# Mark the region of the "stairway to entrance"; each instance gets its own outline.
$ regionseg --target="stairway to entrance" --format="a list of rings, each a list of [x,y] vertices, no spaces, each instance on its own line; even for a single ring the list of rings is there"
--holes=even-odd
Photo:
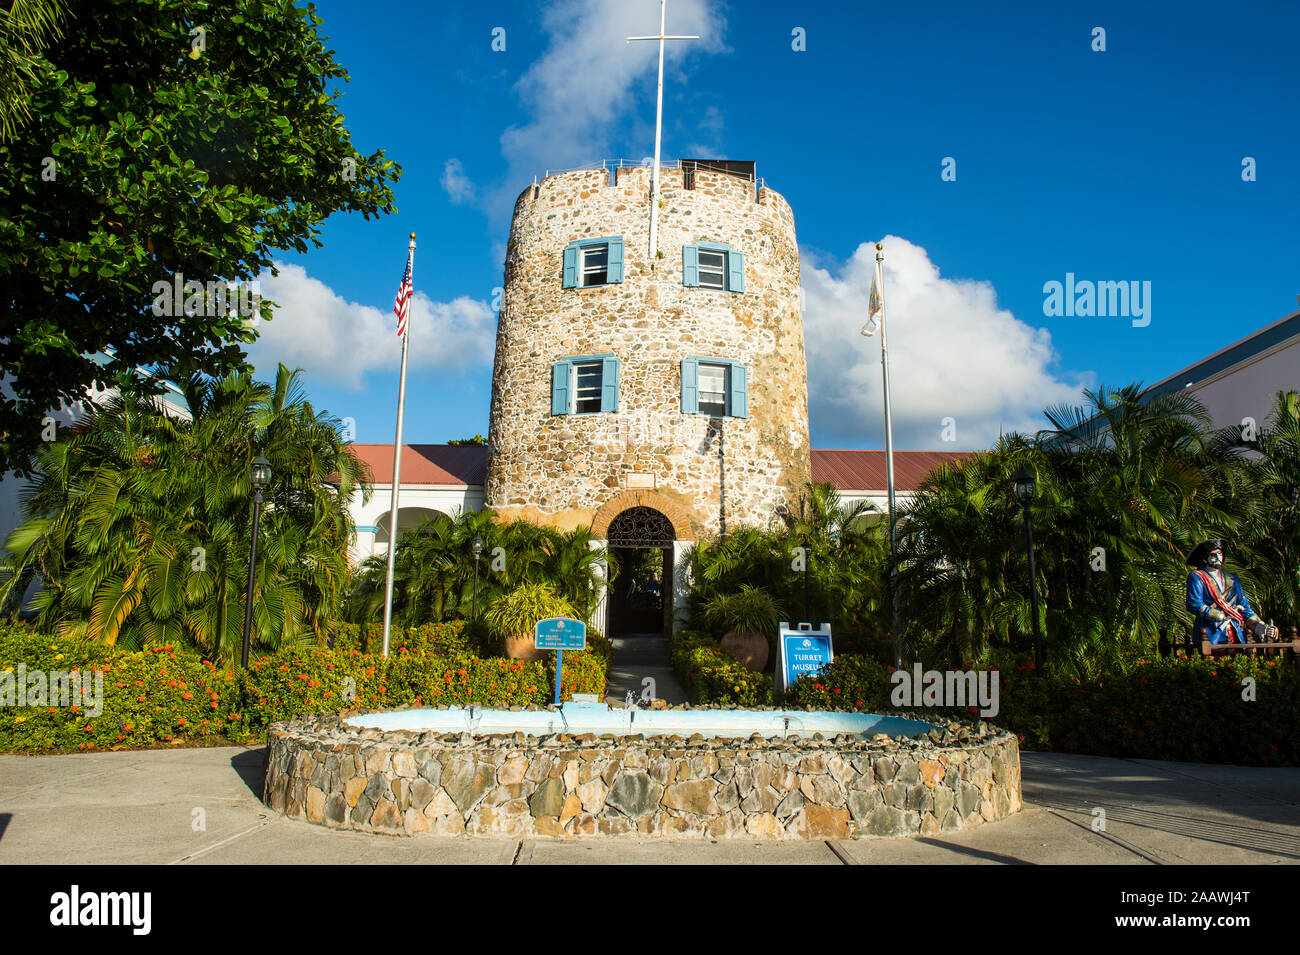
[[[669,640],[657,633],[626,634],[612,638],[614,656],[607,686],[606,703],[623,703],[630,690],[639,702],[644,686],[642,680],[648,677],[654,680],[654,695],[672,705],[688,702],[685,692],[672,670],[669,655]]]

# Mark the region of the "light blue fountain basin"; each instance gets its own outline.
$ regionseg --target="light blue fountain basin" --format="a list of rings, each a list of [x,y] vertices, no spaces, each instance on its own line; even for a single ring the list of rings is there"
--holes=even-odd
[[[521,733],[537,736],[556,734],[597,734],[659,736],[748,738],[756,733],[766,738],[809,737],[818,732],[826,736],[845,734],[870,738],[878,733],[900,738],[922,735],[937,727],[925,721],[869,713],[813,712],[798,710],[667,710],[614,709],[603,703],[569,703],[563,704],[560,710],[511,711],[479,708],[413,709],[352,716],[343,721],[346,726],[381,730],[489,735]]]

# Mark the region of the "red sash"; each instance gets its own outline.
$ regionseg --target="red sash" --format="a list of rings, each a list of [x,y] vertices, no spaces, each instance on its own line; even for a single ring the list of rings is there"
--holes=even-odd
[[[1196,570],[1216,606],[1230,619],[1234,621],[1242,628],[1244,634],[1244,616],[1232,607],[1219,592],[1213,578],[1206,571]],[[1236,632],[1230,629],[1229,638],[1230,642],[1236,642]]]

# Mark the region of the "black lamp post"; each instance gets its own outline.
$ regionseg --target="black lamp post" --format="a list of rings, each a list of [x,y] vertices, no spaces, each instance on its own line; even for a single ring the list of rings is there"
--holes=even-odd
[[[484,546],[484,542],[481,535],[477,535],[473,538],[472,545],[472,549],[474,557],[474,578],[472,602],[472,619],[477,620],[477,590],[479,570],[479,559]]]
[[[251,464],[249,475],[254,492],[249,571],[243,632],[242,655],[242,666],[246,670],[249,662],[257,545],[260,516],[263,501],[262,492],[270,483],[272,472],[270,464],[264,457],[259,455]]]
[[[801,537],[801,548],[803,552],[804,562],[803,574],[804,576],[804,620],[811,624],[809,600],[809,564],[812,547],[807,535],[803,534]]]
[[[1020,473],[1014,478],[1016,499],[1022,504],[1026,536],[1029,569],[1035,655],[1035,674],[1042,677],[1044,668],[1043,648],[1039,617],[1035,561],[1032,528],[1031,504],[1036,497],[1036,480],[1023,468]]]

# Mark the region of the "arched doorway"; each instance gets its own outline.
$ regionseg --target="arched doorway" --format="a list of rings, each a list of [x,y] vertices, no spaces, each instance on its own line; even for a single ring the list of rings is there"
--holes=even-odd
[[[672,521],[660,511],[649,506],[637,505],[623,510],[610,521],[606,533],[606,545],[614,559],[617,569],[609,585],[609,630],[611,636],[630,636],[640,634],[667,635],[671,632],[673,573],[673,547],[676,537]]]

